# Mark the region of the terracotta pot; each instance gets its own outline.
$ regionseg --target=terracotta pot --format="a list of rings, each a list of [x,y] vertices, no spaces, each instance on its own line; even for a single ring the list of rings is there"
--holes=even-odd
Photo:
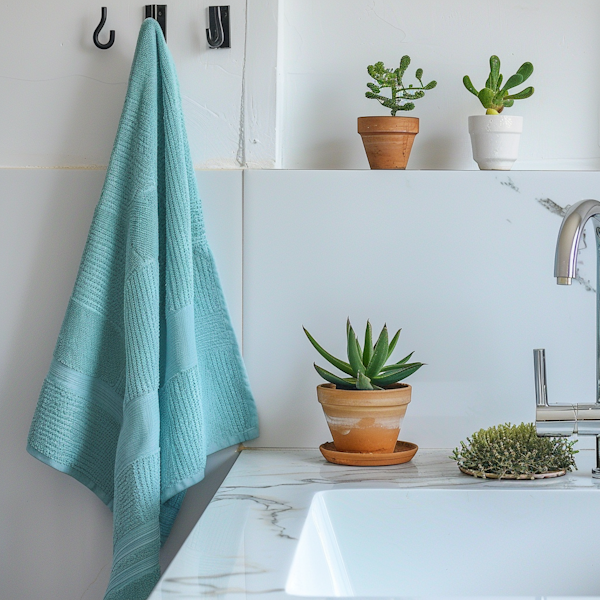
[[[366,453],[390,453],[394,451],[407,406],[411,399],[411,385],[397,383],[392,388],[381,390],[349,390],[339,389],[333,384],[328,383],[317,386],[317,396],[321,404],[337,450],[343,452]]]
[[[419,119],[414,117],[382,116],[384,117],[358,117],[358,133],[361,135],[369,163],[371,169],[405,169],[409,158],[415,136],[419,131]]]

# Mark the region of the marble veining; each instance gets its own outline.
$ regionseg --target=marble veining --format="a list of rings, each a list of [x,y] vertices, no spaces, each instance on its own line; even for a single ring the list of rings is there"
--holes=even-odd
[[[536,198],[537,202],[545,208],[550,212],[559,216],[562,218],[565,214],[570,205],[566,205],[564,208],[549,198]]]
[[[520,190],[509,176],[506,181],[501,181],[500,184],[508,187],[517,193],[520,193]]]
[[[421,449],[411,462],[403,465],[363,468],[341,466],[327,463],[316,449],[244,449],[214,498],[151,595],[149,600],[182,599],[213,597],[233,600],[245,595],[277,599],[294,598],[285,592],[286,582],[298,541],[312,498],[316,492],[334,489],[454,488],[569,489],[581,488],[600,489],[600,484],[589,475],[593,459],[593,451],[581,451],[577,456],[580,470],[560,478],[532,481],[496,481],[476,479],[460,473],[448,450]]]

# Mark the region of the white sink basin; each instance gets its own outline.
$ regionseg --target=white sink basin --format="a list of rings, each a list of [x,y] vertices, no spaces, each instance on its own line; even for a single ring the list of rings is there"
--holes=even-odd
[[[286,593],[301,596],[376,596],[397,597],[502,596],[506,597],[575,596],[600,596],[600,492],[595,489],[567,490],[521,489],[385,489],[324,491],[314,495],[286,584]]]

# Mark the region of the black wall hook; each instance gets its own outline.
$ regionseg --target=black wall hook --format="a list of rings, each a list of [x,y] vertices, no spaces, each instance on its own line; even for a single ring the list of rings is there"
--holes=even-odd
[[[110,48],[114,44],[115,38],[115,31],[110,29],[109,37],[109,41],[103,44],[99,41],[98,36],[101,30],[105,24],[107,15],[107,7],[101,7],[101,20],[99,24],[95,30],[93,34],[93,40],[95,45],[100,49],[106,49]]]
[[[145,18],[154,18],[159,24],[162,30],[166,42],[167,36],[167,5],[145,5]]]
[[[209,6],[209,28],[206,29],[207,40],[210,48],[230,48],[230,33],[229,6]]]

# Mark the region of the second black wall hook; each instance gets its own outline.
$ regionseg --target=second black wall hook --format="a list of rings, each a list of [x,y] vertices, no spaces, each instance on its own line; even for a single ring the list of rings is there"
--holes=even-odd
[[[159,24],[162,30],[166,42],[167,39],[167,5],[145,5],[145,18],[154,18]]]
[[[111,47],[114,43],[115,39],[115,31],[110,29],[109,35],[109,39],[107,43],[100,43],[98,36],[101,30],[105,24],[107,16],[107,7],[101,7],[101,20],[99,24],[95,30],[93,34],[93,40],[95,45],[100,49],[107,49]]]
[[[209,26],[206,30],[207,40],[210,48],[230,48],[230,20],[229,16],[230,10],[230,6],[211,6],[208,8],[209,14]]]

